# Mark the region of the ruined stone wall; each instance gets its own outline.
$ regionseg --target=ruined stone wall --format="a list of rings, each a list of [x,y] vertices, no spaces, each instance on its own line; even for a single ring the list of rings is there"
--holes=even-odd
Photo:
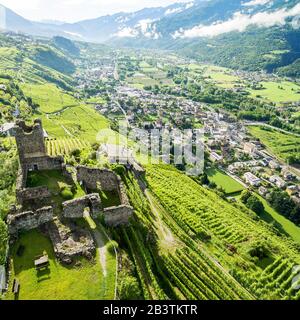
[[[19,204],[21,204],[25,201],[37,199],[41,200],[45,198],[50,198],[51,196],[51,194],[49,190],[46,186],[40,186],[42,187],[28,188],[27,188],[19,190],[16,191],[16,196]]]
[[[120,206],[105,208],[104,211],[104,220],[107,226],[116,226],[124,224],[127,224],[129,219],[132,215],[133,213],[133,209],[131,206],[125,205],[120,205]]]
[[[121,181],[120,181],[118,190],[121,204],[124,205],[130,205],[130,203],[127,195],[126,192],[125,186],[123,182]]]
[[[57,219],[55,219],[46,225],[46,230],[47,230],[53,245],[54,251],[57,258],[61,261],[68,264],[72,263],[75,257],[80,255],[85,257],[91,260],[95,251],[95,246],[94,241],[91,234],[88,230],[81,228],[69,221],[63,223]]]
[[[40,171],[47,170],[61,170],[64,164],[64,160],[63,157],[59,156],[55,157],[51,157],[47,155],[43,156],[28,158],[24,159],[21,165],[23,169],[23,171],[35,170],[36,169]]]
[[[27,171],[23,171],[20,167],[17,175],[16,184],[16,190],[21,190],[25,188],[26,188],[27,175]]]
[[[15,234],[19,231],[23,230],[27,231],[28,230],[34,229],[48,222],[53,220],[53,208],[50,206],[46,207],[44,207],[39,209],[35,211],[28,211],[15,214],[12,214],[8,215],[7,221],[10,235],[11,234]]]
[[[98,185],[99,184],[102,190],[106,191],[110,191],[117,190],[118,188],[119,183],[119,179],[118,177],[113,171],[106,169],[91,168],[83,166],[78,166],[77,169],[77,177],[78,181],[82,181],[84,184],[86,188],[93,190],[97,189]]]
[[[79,218],[83,217],[84,209],[88,207],[90,210],[91,215],[95,217],[99,215],[101,213],[102,209],[101,200],[99,194],[94,193],[96,194],[90,194],[83,197],[72,200],[66,201],[63,204],[63,212],[62,214],[64,218]]]

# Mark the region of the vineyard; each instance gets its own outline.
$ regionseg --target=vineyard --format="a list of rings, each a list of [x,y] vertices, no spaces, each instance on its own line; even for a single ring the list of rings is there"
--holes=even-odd
[[[137,274],[143,293],[145,299],[195,299],[208,300],[253,299],[252,295],[246,290],[229,274],[208,254],[201,249],[196,241],[190,236],[189,232],[185,232],[171,217],[168,220],[169,227],[173,234],[177,236],[177,249],[173,250],[164,250],[159,234],[154,226],[157,224],[156,218],[153,214],[153,209],[140,189],[136,179],[131,176],[125,176],[125,183],[127,187],[127,191],[132,204],[135,208],[135,218],[132,222],[132,226],[122,229],[124,243],[126,243],[135,265]],[[161,208],[162,219],[167,219],[166,212]]]
[[[82,150],[82,149],[90,147],[90,145],[88,142],[75,138],[62,138],[58,139],[51,139],[46,141],[47,153],[51,156],[63,155],[64,156],[69,155],[73,150],[77,149]]]
[[[169,166],[161,165],[147,166],[147,180],[150,189],[155,197],[165,222],[182,243],[182,248],[177,248],[174,253],[164,253],[160,260],[161,268],[165,269],[171,282],[186,298],[195,299],[300,299],[300,293],[292,288],[292,281],[296,275],[293,271],[300,259],[299,247],[288,238],[282,235],[274,228],[268,225],[244,207],[230,204],[213,193],[199,185],[184,174]]]

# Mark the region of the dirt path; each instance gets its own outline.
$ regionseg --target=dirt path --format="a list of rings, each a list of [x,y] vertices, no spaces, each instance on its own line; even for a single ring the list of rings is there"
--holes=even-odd
[[[145,195],[147,199],[148,200],[152,211],[155,215],[157,219],[156,218],[157,225],[159,229],[161,234],[163,237],[163,241],[168,244],[172,244],[171,245],[175,243],[175,239],[171,231],[165,224],[162,220],[159,212],[157,208],[152,199],[150,192],[147,190],[145,190]]]
[[[107,250],[105,246],[106,241],[105,241],[104,237],[99,230],[98,230],[96,225],[92,218],[91,219],[90,214],[88,211],[84,211],[84,217],[88,223],[93,234],[95,242],[96,242],[96,250],[98,251],[99,255],[99,261],[101,265],[103,272],[104,277],[108,276],[107,275],[106,260],[106,250]]]
[[[97,250],[99,254],[99,261],[102,267],[104,277],[108,276],[107,275],[106,262],[106,251],[105,242],[101,233],[96,229],[95,230],[94,228],[93,233],[97,247]]]

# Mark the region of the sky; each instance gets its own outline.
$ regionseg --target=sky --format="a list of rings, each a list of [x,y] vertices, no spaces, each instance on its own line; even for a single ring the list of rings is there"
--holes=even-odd
[[[192,0],[24,0],[26,1],[18,0],[0,0],[1,4],[11,9],[20,15],[28,19],[36,21],[47,20],[56,20],[68,22],[74,22],[86,19],[94,18],[109,14],[116,13],[122,11],[131,12],[148,7],[166,6],[178,2],[189,2]]]

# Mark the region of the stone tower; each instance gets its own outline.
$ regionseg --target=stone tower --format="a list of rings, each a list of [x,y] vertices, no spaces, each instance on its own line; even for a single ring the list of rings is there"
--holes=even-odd
[[[24,121],[17,121],[15,135],[19,156],[21,167],[24,169],[38,169],[38,163],[34,164],[34,159],[40,159],[47,156],[46,148],[44,140],[44,134],[42,124],[40,119],[35,119],[33,126],[27,126]]]

